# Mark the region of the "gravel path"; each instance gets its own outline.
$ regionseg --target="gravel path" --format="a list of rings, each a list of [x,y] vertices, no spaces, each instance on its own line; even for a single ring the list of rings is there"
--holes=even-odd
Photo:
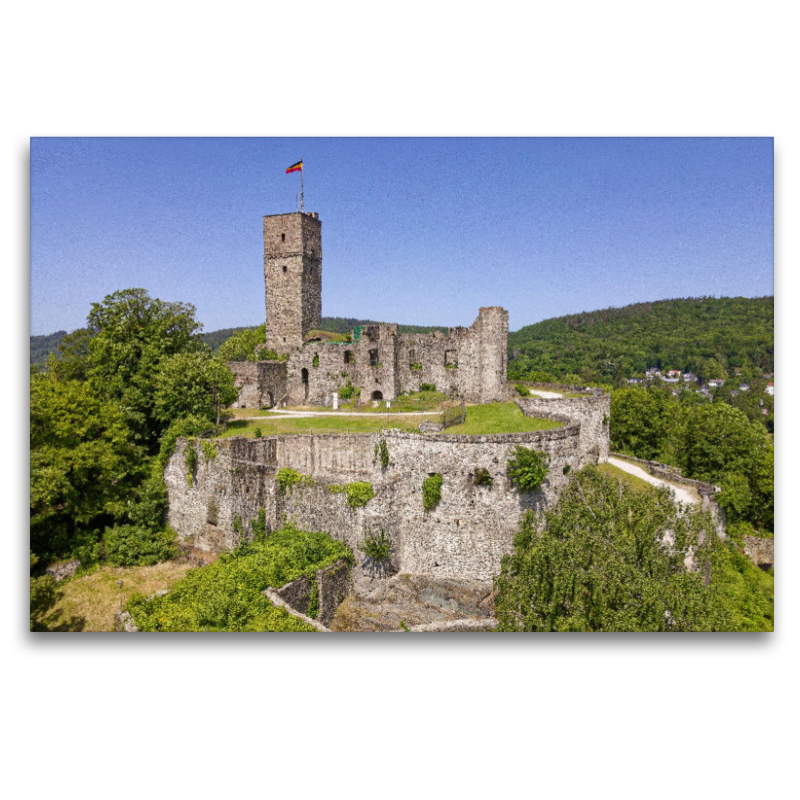
[[[655,486],[659,487],[664,486],[670,489],[677,501],[686,504],[699,504],[699,498],[695,493],[684,487],[654,477],[643,469],[626,461],[612,457],[609,457],[608,463]]]

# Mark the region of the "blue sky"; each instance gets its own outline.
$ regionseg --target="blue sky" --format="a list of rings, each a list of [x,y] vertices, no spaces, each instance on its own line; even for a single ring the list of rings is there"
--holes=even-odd
[[[511,330],[550,317],[642,301],[691,296],[761,296],[773,293],[773,140],[769,138],[330,138],[164,138],[35,138],[31,140],[31,334],[81,328],[92,303],[119,289],[142,286],[154,297],[194,304],[205,331],[264,322],[261,216],[294,211],[300,176],[284,174],[286,166],[305,158],[305,210],[319,212],[323,225],[323,314],[415,324],[470,325],[480,306],[499,305],[509,310]]]

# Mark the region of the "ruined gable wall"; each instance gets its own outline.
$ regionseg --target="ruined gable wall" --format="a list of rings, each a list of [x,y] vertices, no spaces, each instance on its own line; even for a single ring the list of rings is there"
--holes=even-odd
[[[438,331],[427,334],[400,335],[398,346],[398,372],[401,391],[417,391],[421,383],[432,383],[442,392],[459,395],[470,402],[483,403],[504,399],[507,368],[508,313],[500,307],[480,308],[479,316],[470,328],[452,327],[447,334]],[[422,370],[410,368],[414,363],[422,365]]]
[[[262,361],[254,362],[244,361],[242,362],[227,362],[228,367],[234,375],[236,387],[239,393],[237,399],[231,407],[235,408],[270,408],[274,405],[287,393],[287,363],[279,361]]]

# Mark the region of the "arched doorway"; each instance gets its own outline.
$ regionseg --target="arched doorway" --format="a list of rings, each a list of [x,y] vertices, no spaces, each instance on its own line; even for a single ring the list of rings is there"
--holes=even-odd
[[[383,399],[383,395],[381,391],[377,390],[376,390],[372,392],[371,397],[372,400],[381,400]]]

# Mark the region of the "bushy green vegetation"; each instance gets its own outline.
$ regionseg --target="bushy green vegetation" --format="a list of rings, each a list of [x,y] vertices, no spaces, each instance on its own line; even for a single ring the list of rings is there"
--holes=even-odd
[[[310,476],[301,473],[291,468],[280,468],[276,475],[276,479],[280,492],[285,495],[291,494],[295,486],[300,485],[309,485],[313,482]]]
[[[422,488],[423,502],[424,509],[427,511],[433,510],[439,503],[441,499],[441,490],[443,479],[442,474],[435,473],[424,480]]]
[[[127,524],[110,527],[104,531],[102,541],[104,562],[116,566],[148,566],[174,558],[177,554],[174,531],[167,527],[154,529],[143,526]]]
[[[467,406],[465,423],[446,428],[446,434],[468,434],[475,435],[536,431],[560,427],[560,423],[549,420],[529,417],[525,416],[516,404],[512,402],[492,403],[474,406]]]
[[[309,631],[314,630],[268,601],[262,592],[268,588],[277,588],[304,575],[312,579],[317,571],[340,559],[353,560],[352,552],[343,544],[322,533],[307,532],[288,524],[266,536],[258,536],[251,542],[242,543],[234,552],[221,555],[213,564],[190,571],[184,578],[173,585],[167,595],[148,599],[136,597],[126,605],[137,626],[144,631]]]
[[[547,476],[549,469],[549,457],[546,453],[522,446],[516,446],[513,455],[507,462],[507,474],[513,484],[524,492],[530,492],[537,491]]]
[[[747,521],[758,529],[769,532],[773,530],[774,506],[774,451],[772,441],[763,424],[751,421],[744,412],[722,401],[706,402],[698,401],[694,393],[684,392],[678,397],[663,387],[631,387],[612,392],[611,411],[611,450],[650,460],[656,460],[679,467],[686,477],[711,482],[724,489],[719,498],[731,522]]]
[[[371,483],[367,482],[348,482],[346,486],[347,501],[349,506],[354,509],[365,506],[375,495],[374,489]]]
[[[772,580],[740,554],[734,542],[717,539],[710,515],[692,510],[679,512],[666,490],[652,492],[634,491],[592,466],[577,472],[543,525],[531,511],[525,515],[514,541],[514,553],[503,558],[501,573],[495,580],[497,617],[500,631],[666,631],[772,630]],[[699,569],[691,572],[685,568],[684,559],[691,552]]]
[[[369,530],[358,548],[368,557],[378,561],[389,559],[393,551],[393,543],[390,537],[387,536],[383,530],[376,532]]]
[[[231,399],[232,377],[226,367],[211,359],[198,335],[193,306],[150,298],[144,289],[129,289],[115,293],[92,305],[85,328],[62,337],[45,370],[31,376],[31,549],[37,558],[34,573],[56,559],[78,558],[85,567],[105,560],[111,563],[152,563],[154,558],[169,558],[173,553],[170,533],[165,527],[166,493],[162,472],[179,436],[213,433],[218,408]]]
[[[540,380],[536,373],[545,373],[564,383],[610,382],[643,373],[651,367],[689,371],[703,378],[720,377],[749,366],[761,372],[774,372],[774,298],[706,298],[679,299],[629,305],[545,320],[510,334],[508,344],[510,355],[508,374],[511,380]]]

